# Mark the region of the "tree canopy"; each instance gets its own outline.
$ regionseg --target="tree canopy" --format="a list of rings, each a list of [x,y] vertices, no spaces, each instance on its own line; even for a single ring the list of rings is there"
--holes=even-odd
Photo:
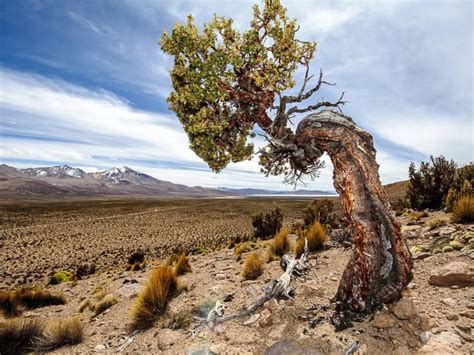
[[[213,171],[218,172],[230,162],[237,162],[251,158],[254,150],[253,144],[247,138],[255,136],[254,128],[255,124],[263,131],[269,143],[267,147],[260,150],[260,163],[265,174],[301,175],[316,172],[322,165],[318,159],[307,159],[294,144],[294,132],[285,126],[292,115],[299,112],[308,112],[323,107],[337,107],[343,104],[342,97],[336,103],[322,102],[304,108],[292,107],[287,110],[285,105],[306,100],[324,84],[330,84],[322,80],[322,71],[315,87],[305,92],[306,83],[310,80],[309,65],[316,51],[316,43],[301,41],[295,37],[299,29],[296,21],[287,17],[286,10],[278,0],[265,0],[263,10],[257,4],[253,8],[253,19],[248,30],[242,33],[233,28],[233,20],[215,15],[212,21],[205,24],[202,33],[198,30],[190,14],[186,24],[176,24],[170,35],[165,29],[160,40],[162,50],[174,57],[174,66],[171,72],[173,91],[168,98],[169,108],[176,113],[189,138],[191,149],[208,164]],[[307,67],[304,82],[299,94],[295,96],[283,96],[282,92],[295,86],[293,75],[300,65]],[[269,112],[274,112],[271,119]]]

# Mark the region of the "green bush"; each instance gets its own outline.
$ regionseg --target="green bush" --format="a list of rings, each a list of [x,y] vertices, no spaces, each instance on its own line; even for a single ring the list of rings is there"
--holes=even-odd
[[[49,282],[49,284],[54,285],[61,284],[59,283],[70,281],[74,276],[71,272],[65,271],[59,271],[61,272],[56,272],[51,278]]]
[[[454,181],[447,194],[444,201],[447,211],[452,211],[455,202],[463,196],[472,195],[474,194],[474,164],[469,164],[457,170]]]
[[[457,169],[455,162],[453,160],[449,161],[442,156],[435,158],[431,155],[430,162],[421,162],[418,172],[413,161],[409,167],[409,185],[407,191],[407,198],[412,208],[420,210],[428,208],[437,209],[443,207],[444,201],[450,188],[453,184],[455,180],[455,176]]]
[[[283,214],[280,208],[278,206],[276,209],[268,213],[261,213],[254,216],[252,220],[252,225],[254,228],[254,234],[256,238],[261,238],[265,239],[270,237],[274,235],[281,229],[283,222]]]

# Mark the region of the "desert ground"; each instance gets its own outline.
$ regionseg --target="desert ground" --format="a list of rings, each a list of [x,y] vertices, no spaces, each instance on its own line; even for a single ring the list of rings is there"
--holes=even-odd
[[[310,255],[308,272],[294,281],[294,299],[270,301],[253,315],[220,323],[204,323],[194,320],[184,326],[176,326],[161,322],[146,331],[130,332],[130,313],[136,297],[148,279],[151,270],[162,263],[175,251],[187,250],[192,271],[178,278],[185,288],[169,305],[168,314],[191,314],[218,300],[225,306],[224,315],[233,314],[260,297],[267,282],[280,276],[282,271],[277,260],[266,263],[262,276],[255,280],[243,280],[241,275],[242,261],[250,252],[245,252],[240,261],[235,258],[233,249],[228,247],[229,241],[252,235],[251,216],[258,212],[267,212],[279,205],[285,215],[284,224],[290,226],[301,218],[303,209],[311,200],[306,198],[292,199],[259,198],[255,199],[133,199],[60,201],[47,203],[31,202],[9,202],[1,205],[0,256],[0,289],[5,291],[23,287],[40,286],[53,293],[63,293],[68,303],[25,311],[18,317],[50,320],[78,316],[86,326],[83,343],[58,349],[56,353],[113,353],[119,351],[126,353],[207,354],[341,354],[356,344],[356,354],[448,354],[473,354],[474,289],[456,281],[472,278],[474,253],[470,250],[444,247],[451,241],[473,242],[474,226],[449,222],[434,226],[428,222],[436,218],[449,220],[449,216],[441,212],[428,211],[415,217],[409,212],[398,217],[404,234],[414,254],[414,279],[399,302],[387,306],[343,331],[337,333],[328,321],[332,308],[330,300],[335,293],[343,270],[351,254],[351,245],[327,242],[324,249]],[[80,265],[92,265],[96,268],[94,273],[79,280],[48,286],[48,281],[56,271],[75,272]],[[445,275],[445,287],[429,283],[433,273],[452,263],[462,265],[465,275]],[[96,301],[98,293],[112,296],[118,301],[99,315],[86,306]],[[143,270],[126,272],[127,259],[136,250],[144,251],[147,263]],[[267,241],[259,241],[253,245],[253,250],[263,254]]]

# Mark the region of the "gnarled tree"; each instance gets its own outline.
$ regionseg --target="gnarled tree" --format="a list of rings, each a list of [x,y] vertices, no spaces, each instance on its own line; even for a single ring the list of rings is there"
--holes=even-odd
[[[285,9],[278,0],[265,0],[263,10],[254,5],[254,16],[249,29],[242,33],[234,29],[232,20],[215,16],[212,22],[206,24],[200,33],[190,15],[185,25],[177,24],[171,33],[164,32],[160,42],[163,50],[174,57],[174,69],[170,72],[174,91],[168,97],[169,106],[177,115],[189,138],[190,147],[217,173],[229,163],[250,159],[255,151],[250,139],[260,130],[269,144],[257,152],[263,172],[267,175],[283,175],[286,182],[293,183],[306,176],[314,179],[323,166],[321,157],[326,151],[334,166],[334,184],[353,232],[354,250],[352,257],[344,272],[335,298],[336,310],[332,320],[338,329],[348,326],[353,315],[371,312],[379,305],[397,299],[411,278],[411,256],[392,212],[379,178],[372,137],[354,123],[350,117],[331,109],[344,106],[343,93],[336,101],[321,101],[301,106],[325,85],[333,85],[324,80],[322,70],[311,87],[310,63],[315,53],[317,43],[300,41],[295,37],[299,29],[295,20],[288,19]],[[296,85],[293,76],[300,65],[306,70],[300,90],[293,95],[283,93]],[[293,131],[291,117],[307,112],[315,112],[302,119]]]

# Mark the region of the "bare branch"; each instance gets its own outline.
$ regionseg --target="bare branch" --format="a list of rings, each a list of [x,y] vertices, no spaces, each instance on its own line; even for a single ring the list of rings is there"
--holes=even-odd
[[[338,106],[343,106],[344,104],[348,102],[346,101],[341,100],[343,99],[345,93],[343,92],[341,96],[338,100],[338,101],[334,103],[327,101],[322,101],[314,105],[309,106],[305,108],[301,108],[301,109],[296,106],[293,107],[288,110],[286,114],[287,116],[292,114],[295,113],[303,113],[316,110],[322,107],[335,107],[339,109],[341,108]]]

